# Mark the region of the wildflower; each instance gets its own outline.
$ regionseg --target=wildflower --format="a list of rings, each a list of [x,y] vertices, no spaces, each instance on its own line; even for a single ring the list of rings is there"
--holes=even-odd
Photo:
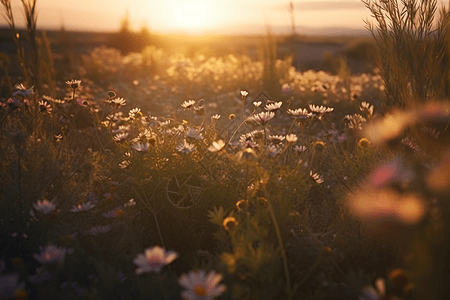
[[[230,216],[224,219],[222,224],[225,230],[227,231],[234,228],[238,223],[236,219],[235,218]]]
[[[211,152],[217,152],[221,151],[224,147],[225,146],[225,142],[222,140],[220,140],[216,142],[213,142],[211,146],[208,147],[208,150]]]
[[[123,211],[120,206],[108,212],[102,214],[103,217],[107,218],[111,218],[118,217],[122,216],[124,212]]]
[[[136,204],[135,200],[133,198],[129,200],[124,206],[125,207],[135,206]]]
[[[281,153],[282,151],[282,149],[278,146],[280,145],[269,144],[271,145],[267,146],[267,151],[270,156],[275,156]]]
[[[211,119],[215,121],[219,120],[221,117],[222,116],[218,114],[214,114],[216,115],[211,116]]]
[[[358,144],[358,146],[362,149],[367,149],[369,147],[370,143],[370,141],[366,138],[362,137],[364,138],[359,139]]]
[[[147,151],[149,147],[149,143],[148,142],[144,143],[139,143],[139,142],[135,144],[131,147],[134,149],[139,152],[145,152]]]
[[[165,120],[160,122],[159,125],[162,127],[164,127],[170,124],[171,120],[169,119],[170,120]],[[220,119],[220,116],[219,117]]]
[[[33,206],[35,210],[40,212],[46,215],[52,212],[56,209],[56,207],[53,203],[48,201],[49,200],[44,199],[43,201],[39,201],[38,199],[37,203],[33,203]]]
[[[367,286],[363,289],[362,293],[363,294],[358,297],[358,300],[379,300],[384,299],[384,298],[386,291],[385,283],[383,279],[380,278],[375,281],[375,287],[371,286]]]
[[[403,229],[407,226],[415,225],[423,219],[427,210],[425,201],[418,195],[411,193],[400,193],[396,190],[392,188],[387,188],[379,189],[368,186],[365,190],[358,193],[349,198],[349,207],[353,214],[359,218],[368,225],[367,228],[374,234],[384,238],[389,237],[395,238],[402,235]]]
[[[113,128],[112,133],[118,134],[116,133],[123,133],[128,131],[132,128],[131,127],[130,125],[118,125],[120,126],[116,129],[114,129]]]
[[[236,115],[235,117],[235,114],[230,114],[229,116],[229,120],[231,120],[235,119]]]
[[[253,102],[254,107],[257,108],[263,103],[260,101],[256,101],[258,102]]]
[[[118,108],[119,108],[126,105],[126,100],[122,98],[118,97],[120,98],[116,98],[109,101],[107,102],[110,103],[113,107]]]
[[[73,80],[68,81],[70,80],[66,81],[66,83],[67,85],[71,87],[71,88],[75,90],[76,89],[80,86],[81,81],[80,80],[76,80],[72,79]]]
[[[43,250],[42,248],[40,254],[33,254],[33,258],[34,258],[41,264],[46,264],[61,263],[64,259],[66,254],[70,254],[74,251],[71,249],[69,249],[52,245],[48,245]]]
[[[362,102],[359,107],[360,111],[365,112],[366,112],[368,117],[370,117],[374,114],[373,113],[374,106],[367,102]]]
[[[205,113],[205,108],[202,104],[202,106],[194,107],[194,112],[198,115],[203,116]]]
[[[318,118],[321,119],[322,119],[323,115],[326,113],[332,112],[334,109],[335,108],[326,107],[321,105],[321,107],[310,104],[309,107],[311,111],[314,115],[318,115]]]
[[[411,112],[402,112],[398,111],[391,114],[387,115],[382,119],[375,122],[365,128],[365,136],[375,144],[392,143],[400,140],[406,128],[415,122],[417,117],[415,113]]]
[[[249,134],[242,135],[239,140],[241,144],[242,144],[244,148],[256,148],[260,146],[256,143],[254,135],[251,133],[247,133]]]
[[[289,84],[288,83],[284,83],[282,86],[282,91],[283,93],[287,93],[291,92],[291,88]]]
[[[269,111],[278,111],[276,110],[280,109],[281,105],[282,105],[282,101],[277,102],[269,103],[269,100],[265,107],[266,110]]]
[[[248,201],[244,199],[240,199],[242,200],[237,201],[235,205],[238,210],[239,212],[239,210],[243,210],[247,208],[248,208]]]
[[[314,173],[311,171],[310,170],[310,175],[313,180],[318,184],[320,184],[324,182],[324,181],[318,173]]]
[[[185,139],[183,141],[178,144],[175,148],[178,151],[182,153],[188,154],[194,151],[195,150],[195,146],[192,144],[187,143]]]
[[[270,142],[274,144],[278,144],[282,142],[285,138],[284,136],[280,135],[269,135],[269,137],[268,138]]]
[[[121,217],[125,214],[124,213],[123,209],[118,209],[115,211],[115,215],[118,217]]]
[[[313,116],[313,114],[311,113],[306,109],[299,108],[294,110],[290,109],[287,110],[287,113],[292,115],[296,117],[296,118],[300,118],[304,119],[309,118]]]
[[[265,126],[269,120],[271,120],[275,115],[276,114],[272,111],[267,111],[269,112],[261,112],[257,114],[251,116],[247,118],[247,121],[254,124],[259,125]]]
[[[321,141],[316,141],[314,144],[314,150],[320,152],[318,151],[322,151],[325,147],[325,143]]]
[[[107,94],[110,99],[114,98],[115,96],[116,98],[116,93],[113,91],[108,91],[108,94]]]
[[[185,132],[185,137],[187,138],[199,140],[203,139],[203,135],[193,128],[192,127],[188,127],[188,129],[186,133]]]
[[[144,254],[139,253],[133,260],[133,263],[137,265],[136,274],[140,274],[150,272],[160,273],[162,268],[166,265],[171,263],[173,261],[178,257],[177,253],[173,251],[165,251],[165,249],[159,246],[155,246],[152,248],[146,248]]]
[[[297,145],[293,147],[294,151],[299,152],[303,152],[307,150],[307,147],[302,145],[302,146]]]
[[[243,100],[245,100],[248,95],[248,92],[244,90],[243,90],[241,91],[240,92],[242,101]]]
[[[226,286],[222,284],[218,285],[218,284],[222,279],[222,275],[214,272],[216,271],[210,271],[207,275],[203,269],[199,271],[191,271],[187,274],[184,274],[179,278],[178,283],[185,288],[181,295],[184,299],[193,300],[207,299],[210,300],[222,294],[226,290]]]
[[[9,98],[7,101],[8,106],[12,109],[15,109],[20,107],[21,105],[20,100],[19,100],[15,98]]]
[[[107,116],[106,117],[107,121],[108,119],[109,124],[117,122],[119,121],[119,117],[121,116],[121,113],[113,113],[115,114],[111,114]],[[114,126],[116,124],[113,124],[113,125]]]
[[[181,105],[185,110],[187,110],[193,107],[195,104],[196,103],[195,100],[187,100],[189,101],[184,101],[182,105],[181,103]]]
[[[94,236],[101,234],[108,233],[111,229],[109,225],[104,225],[106,226],[101,226],[91,227],[89,231],[90,234]]]
[[[96,204],[92,204],[89,200],[88,202],[79,203],[79,204],[72,207],[71,212],[77,212],[86,211],[91,209],[96,206],[94,205]]]
[[[359,114],[355,114],[351,115],[346,115],[344,119],[347,123],[348,124],[348,128],[360,130],[362,130],[362,124],[366,122],[366,119]]]
[[[29,96],[34,93],[33,88],[35,87],[33,86],[28,89],[22,84],[21,83],[17,84],[13,87],[18,91],[16,91],[11,95],[16,96],[18,95],[22,97]]]
[[[40,112],[45,113],[50,113],[52,110],[51,106],[49,106],[51,105],[47,103],[49,102],[43,101],[39,101],[39,108]]]
[[[121,169],[125,169],[129,167],[131,163],[131,161],[129,160],[125,160],[118,164],[118,165]]]
[[[414,175],[413,175],[412,171],[405,167],[401,157],[397,157],[388,163],[384,164],[380,166],[369,175],[369,184],[374,187],[384,187],[390,185],[400,185],[406,181],[411,181]]]
[[[290,134],[286,135],[286,141],[289,143],[295,143],[298,139],[298,137],[294,134]]]
[[[136,116],[140,116],[142,115],[141,110],[140,108],[134,108],[130,110],[129,113],[129,117],[130,119],[134,119]]]
[[[125,140],[128,135],[128,133],[119,133],[113,137],[113,140],[117,142],[121,142]]]

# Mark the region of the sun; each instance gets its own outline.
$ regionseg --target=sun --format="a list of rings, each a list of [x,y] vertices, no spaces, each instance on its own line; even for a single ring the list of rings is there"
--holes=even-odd
[[[186,0],[182,1],[176,1],[174,4],[173,12],[175,24],[174,25],[178,28],[189,31],[194,31],[204,29],[207,27],[211,16],[210,1],[204,1],[194,0],[192,1]]]

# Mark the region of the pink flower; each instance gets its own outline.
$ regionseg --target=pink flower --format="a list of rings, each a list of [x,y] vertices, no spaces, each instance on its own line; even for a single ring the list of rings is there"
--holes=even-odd
[[[165,251],[165,249],[159,246],[154,247],[145,249],[145,254],[139,253],[133,261],[139,268],[135,270],[138,275],[144,273],[151,272],[160,273],[162,268],[166,265],[170,263],[178,257],[177,253],[173,251]]]

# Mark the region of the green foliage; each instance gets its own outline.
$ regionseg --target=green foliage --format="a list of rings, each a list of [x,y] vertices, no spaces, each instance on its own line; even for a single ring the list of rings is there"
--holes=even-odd
[[[370,11],[375,21],[375,26],[366,20],[367,28],[371,31],[380,49],[382,65],[382,74],[386,87],[386,99],[383,104],[386,110],[393,108],[405,108],[420,103],[424,103],[441,96],[448,79],[448,70],[443,60],[448,51],[448,35],[449,13],[448,8],[442,7],[438,18],[436,18],[437,0],[374,1],[368,0],[363,2]]]
[[[379,115],[384,87],[381,76],[377,74],[352,75],[344,58],[338,63],[339,76],[323,72],[299,72],[290,66],[290,60],[277,60],[270,41],[265,62],[232,55],[220,58],[166,53],[155,47],[146,48],[142,53],[123,55],[114,49],[100,48],[88,54],[78,67],[84,79],[65,81],[53,80],[50,46],[43,35],[46,52],[36,52],[42,59],[37,74],[33,73],[37,65],[27,65],[23,70],[30,81],[46,78],[53,82],[45,89],[17,83],[10,98],[0,105],[0,216],[1,230],[0,281],[8,283],[9,298],[100,299],[178,299],[185,293],[228,299],[395,299],[448,299],[448,293],[439,285],[448,276],[449,190],[449,106],[444,103],[430,103],[383,116]],[[427,95],[437,95],[440,87],[435,86],[426,50],[423,58],[424,78],[412,73],[420,64],[406,61],[405,78],[424,85]],[[422,41],[419,31],[395,28],[406,44],[408,34],[425,49],[437,49]],[[386,94],[403,106],[401,81],[396,81]],[[31,32],[35,21],[35,6],[27,6]],[[266,86],[278,95],[276,99],[263,99]],[[400,74],[384,69],[383,78]],[[400,19],[413,28],[414,18]],[[17,56],[30,57],[34,55],[20,50]],[[8,15],[11,3],[2,1]],[[417,8],[430,13],[434,10],[430,7]],[[431,15],[418,21],[428,23]],[[411,93],[421,94],[417,86]]]

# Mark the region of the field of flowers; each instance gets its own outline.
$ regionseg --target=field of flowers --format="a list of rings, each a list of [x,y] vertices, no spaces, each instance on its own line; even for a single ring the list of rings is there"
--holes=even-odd
[[[292,67],[290,59],[254,61],[245,56],[206,57],[200,54],[190,57],[153,47],[126,56],[113,48],[100,47],[80,59],[74,72],[54,69],[46,40],[36,34],[35,1],[23,1],[27,24],[27,37],[17,35],[9,0],[1,2],[18,48],[23,75],[18,79],[5,74],[1,82],[14,88],[0,103],[0,299],[412,299],[450,299],[447,283],[450,279],[449,199],[450,189],[450,106],[445,88],[450,80],[446,66],[446,27],[440,23],[448,21],[448,11],[442,10],[436,36],[428,33],[425,25],[421,36],[408,29],[408,22],[384,36],[382,15],[391,20],[396,7],[366,4],[377,15],[378,29],[372,29],[383,56],[382,64],[370,74],[352,74],[343,66],[337,75],[319,71],[301,72]],[[421,46],[424,51],[408,62],[408,56]],[[428,1],[429,6],[412,7],[423,10],[432,9],[433,0]]]

